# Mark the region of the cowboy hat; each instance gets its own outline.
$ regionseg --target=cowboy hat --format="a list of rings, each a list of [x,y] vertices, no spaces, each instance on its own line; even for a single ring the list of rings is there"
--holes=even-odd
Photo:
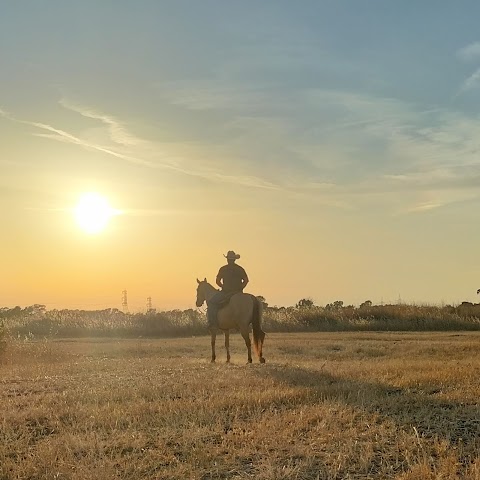
[[[228,251],[226,255],[224,255],[225,258],[230,259],[236,260],[240,258],[240,255],[235,253],[234,251]]]

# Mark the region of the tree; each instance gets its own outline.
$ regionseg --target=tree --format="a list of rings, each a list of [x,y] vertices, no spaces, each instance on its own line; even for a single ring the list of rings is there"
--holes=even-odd
[[[24,311],[26,314],[33,315],[41,315],[45,314],[46,310],[46,306],[42,304],[35,304],[25,308]]]
[[[266,301],[265,297],[261,295],[260,295],[256,297],[258,301],[262,303],[263,307],[263,308],[267,308],[268,307],[268,303]]]
[[[372,306],[372,302],[369,300],[364,301],[362,304],[361,304],[359,308],[370,308]]]
[[[340,310],[343,306],[343,301],[337,300],[330,304],[327,304],[325,307],[326,310]]]
[[[299,300],[296,305],[296,308],[302,308],[300,309],[308,308],[312,308],[314,305],[314,303],[312,299],[308,298],[304,298],[300,300]]]

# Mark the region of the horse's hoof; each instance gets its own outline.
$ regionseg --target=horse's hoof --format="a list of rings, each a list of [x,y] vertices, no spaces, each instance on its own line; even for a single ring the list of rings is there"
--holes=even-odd
[[[246,363],[251,364],[252,363],[252,359],[248,359],[248,362]]]
[[[215,359],[213,359],[212,358],[211,363],[215,363]]]
[[[260,363],[263,363],[261,364],[265,363],[265,358],[263,357],[260,358]]]

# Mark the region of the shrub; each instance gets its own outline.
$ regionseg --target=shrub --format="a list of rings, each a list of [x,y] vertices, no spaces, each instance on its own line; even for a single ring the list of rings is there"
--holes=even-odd
[[[337,331],[417,331],[480,330],[480,305],[464,303],[458,306],[400,305],[371,305],[369,301],[365,302],[358,308],[351,305],[343,306],[343,302],[337,301],[324,307],[316,306],[306,301],[301,303],[302,307],[264,307],[263,327],[266,332]],[[204,335],[208,333],[205,315],[197,310],[178,310],[129,314],[113,309],[89,311],[83,310],[45,310],[40,308],[29,308],[0,309],[0,353],[7,345],[7,334],[13,338],[88,337],[120,337],[127,338],[150,337],[178,337],[194,335]]]
[[[0,356],[5,352],[7,344],[7,334],[3,321],[0,321]]]

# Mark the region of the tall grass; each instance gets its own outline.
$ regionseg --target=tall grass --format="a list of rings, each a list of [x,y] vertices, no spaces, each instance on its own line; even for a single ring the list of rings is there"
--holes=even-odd
[[[7,337],[7,332],[4,325],[3,321],[0,321],[0,356],[5,352],[7,343],[6,339]]]
[[[445,306],[424,306],[400,304],[402,305],[387,305],[356,308],[352,306],[333,309],[322,307],[313,307],[305,309],[287,308],[267,309],[264,324],[266,329],[270,331],[423,331],[480,330],[480,304],[473,305]]]
[[[144,337],[154,338],[161,337],[178,337],[204,334],[206,330],[206,322],[202,313],[192,310],[181,311],[177,310],[163,312],[139,313],[132,314],[124,313],[116,309],[107,309],[94,311],[76,310],[43,310],[32,313],[18,312],[14,315],[5,315],[4,322],[6,327],[11,335],[22,338],[43,337],[84,337],[88,336],[133,338]]]
[[[41,306],[0,310],[0,320],[4,325],[0,330],[0,351],[5,342],[6,333],[15,337],[27,338],[74,337],[94,336],[99,337],[148,338],[194,336],[207,334],[207,324],[204,312],[190,309],[183,311],[177,310],[158,312],[128,314],[115,309],[89,311],[83,310],[47,310]],[[268,332],[345,331],[449,331],[458,330],[471,331],[480,330],[480,304],[463,303],[457,306],[393,305],[371,305],[358,308],[351,306],[334,308],[313,306],[309,308],[264,308],[263,328]]]

